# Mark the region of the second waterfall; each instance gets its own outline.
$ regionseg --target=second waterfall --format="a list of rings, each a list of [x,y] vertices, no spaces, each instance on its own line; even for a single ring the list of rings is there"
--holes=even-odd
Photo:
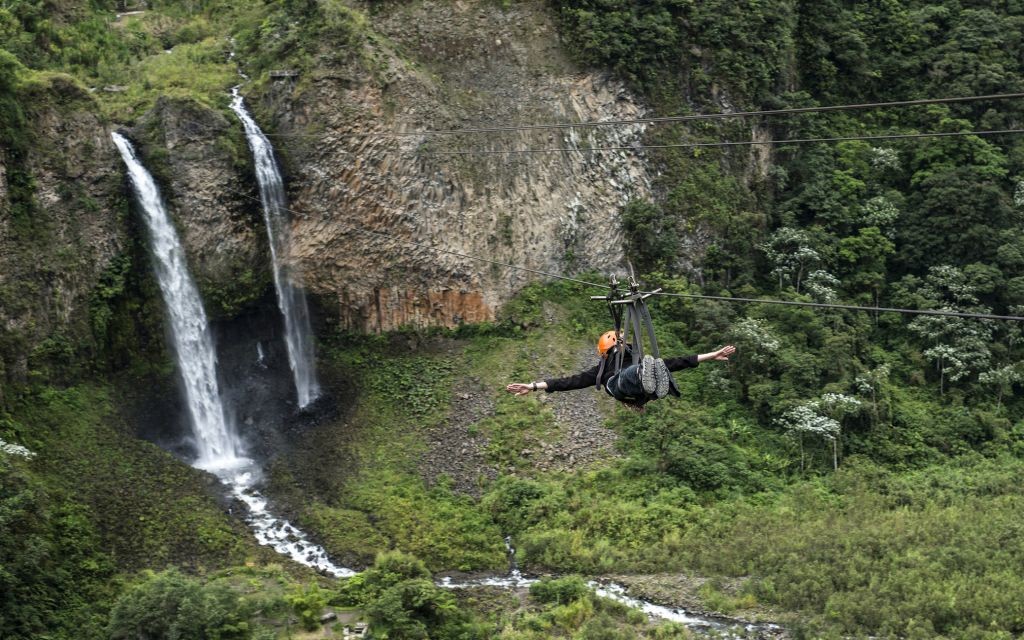
[[[296,388],[299,409],[307,407],[321,394],[316,374],[314,349],[307,302],[297,280],[286,264],[290,249],[290,220],[283,183],[270,142],[246,110],[239,90],[236,86],[232,91],[232,109],[243,123],[248,143],[252,151],[272,259],[272,270],[279,307],[284,319],[287,353]]]

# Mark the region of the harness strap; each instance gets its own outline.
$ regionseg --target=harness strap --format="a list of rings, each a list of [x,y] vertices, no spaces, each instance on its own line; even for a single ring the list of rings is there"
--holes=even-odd
[[[651,347],[651,355],[655,358],[661,358],[654,331],[653,322],[649,310],[642,299],[637,303],[640,308],[650,341]],[[668,375],[669,387],[669,392],[678,397],[681,394],[671,372],[666,370]]]
[[[642,301],[635,301],[629,305],[628,310],[629,323],[632,324],[635,342],[636,343],[632,351],[632,364],[639,364],[643,356],[642,335],[639,315],[637,308],[638,304],[643,305]]]

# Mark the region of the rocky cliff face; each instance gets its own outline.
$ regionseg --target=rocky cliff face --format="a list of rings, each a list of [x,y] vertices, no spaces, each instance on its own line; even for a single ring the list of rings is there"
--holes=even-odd
[[[507,263],[557,275],[590,268],[605,272],[619,268],[622,258],[618,213],[628,198],[648,195],[651,181],[641,155],[633,151],[587,151],[587,147],[626,146],[639,140],[642,128],[552,129],[431,136],[418,131],[523,124],[628,119],[643,115],[643,106],[620,84],[604,75],[583,73],[564,58],[550,14],[542,2],[522,2],[504,10],[492,3],[427,2],[389,7],[370,19],[376,36],[369,39],[359,64],[327,69],[298,80],[271,81],[258,111],[272,114],[276,143],[288,160],[294,224],[293,262],[309,288],[344,327],[364,331],[390,330],[405,324],[446,326],[492,319],[504,300],[537,275],[496,264]],[[496,153],[515,149],[564,149],[547,153]],[[493,152],[451,155],[456,150]]]
[[[149,170],[156,176],[187,251],[191,270],[202,292],[208,313],[217,316],[231,316],[256,299],[270,283],[269,252],[260,202],[251,165],[252,161],[239,122],[193,101],[161,98],[131,132],[131,137],[140,142],[140,153]]]
[[[642,154],[632,151],[587,151],[596,146],[628,146],[639,141],[642,127],[548,129],[432,135],[423,131],[523,124],[630,119],[644,114],[644,107],[619,83],[605,75],[582,72],[564,57],[551,16],[542,1],[518,2],[506,10],[490,2],[425,2],[380,5],[369,17],[360,50],[344,56],[321,55],[314,71],[295,79],[271,80],[250,95],[250,103],[284,160],[293,215],[293,266],[330,320],[355,331],[385,331],[405,325],[452,325],[493,319],[505,300],[540,273],[567,274],[590,268],[604,273],[622,267],[619,209],[630,198],[650,195],[650,179]],[[132,228],[130,200],[122,165],[91,95],[66,77],[53,76],[33,89],[30,150],[13,158],[9,149],[0,156],[0,380],[28,381],[34,361],[79,363],[103,336],[104,305],[123,293],[125,269],[145,269],[137,247],[143,236]],[[163,99],[128,132],[159,183],[182,236],[210,315],[228,319],[267,292],[270,280],[267,242],[248,149],[240,126],[227,112],[182,99]],[[503,153],[522,149],[560,149],[543,153]]]
[[[121,174],[117,171],[116,154],[92,98],[69,79],[57,76],[35,86],[29,123],[31,144],[24,153],[0,155],[0,376],[0,401],[4,384],[26,382],[37,360],[56,365],[71,364],[76,354],[92,345],[90,304],[95,289],[114,258],[125,250],[127,236]]]

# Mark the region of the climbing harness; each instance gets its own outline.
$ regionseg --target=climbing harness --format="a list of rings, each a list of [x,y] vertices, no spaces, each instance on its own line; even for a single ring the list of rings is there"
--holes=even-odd
[[[613,374],[617,375],[621,372],[624,355],[628,346],[631,353],[632,366],[639,364],[644,357],[643,338],[645,332],[650,346],[650,355],[656,359],[661,358],[651,315],[646,303],[646,299],[661,292],[660,288],[647,292],[641,291],[640,287],[632,273],[632,266],[630,265],[631,274],[628,278],[629,293],[624,296],[620,293],[618,279],[614,274],[609,278],[609,293],[604,296],[591,296],[591,300],[605,300],[612,318],[617,342],[614,354]],[[596,385],[599,390],[602,385],[601,381],[607,364],[611,358],[609,354],[600,359]],[[671,373],[668,371],[669,392],[677,397],[681,395]],[[633,337],[633,344],[629,341],[631,329]],[[625,309],[625,323],[622,321]]]

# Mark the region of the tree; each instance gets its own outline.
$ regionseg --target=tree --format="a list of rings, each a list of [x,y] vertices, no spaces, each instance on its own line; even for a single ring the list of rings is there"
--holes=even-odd
[[[842,276],[849,292],[871,291],[873,301],[877,304],[880,293],[885,283],[887,257],[895,252],[895,245],[876,227],[859,228],[857,235],[844,238],[839,242],[838,253],[839,261],[842,266]]]
[[[882,388],[888,381],[890,373],[890,368],[888,364],[883,364],[863,374],[857,376],[854,381],[854,386],[859,394],[870,397],[872,411],[872,424],[877,425],[880,421],[881,413],[879,409],[879,398]]]
[[[736,345],[738,350],[736,356],[732,358],[732,366],[737,379],[741,385],[743,397],[748,398],[750,385],[755,376],[763,373],[765,366],[769,364],[781,347],[781,343],[768,326],[765,320],[750,318],[743,318],[734,324],[726,334],[726,339]]]
[[[391,640],[417,640],[432,637],[455,637],[456,629],[465,622],[465,617],[458,608],[454,597],[449,591],[435,585],[424,563],[414,556],[398,551],[378,553],[374,566],[342,583],[341,594],[344,599],[363,608],[369,618],[374,636]]]
[[[1001,231],[1012,228],[1016,216],[1009,195],[1006,191],[1007,159],[998,147],[978,137],[943,138],[934,144],[919,146],[909,160],[912,171],[910,185],[913,189],[907,201],[907,209],[899,235],[899,259],[908,271],[920,272],[937,263],[963,266],[973,262],[985,262],[995,255],[1001,242]],[[939,131],[969,131],[972,124],[963,120],[943,118],[935,125]]]
[[[812,266],[818,264],[821,260],[820,254],[810,246],[810,241],[805,231],[788,227],[781,227],[761,247],[769,261],[774,266],[770,274],[778,277],[779,289],[783,288],[784,279],[788,279],[791,285],[799,292],[804,273]]]
[[[801,472],[804,468],[803,434],[807,433],[822,437],[833,442],[834,462],[834,467],[837,467],[837,457],[835,447],[835,442],[840,430],[840,425],[838,421],[818,413],[818,406],[816,402],[809,402],[797,406],[785,412],[780,418],[776,420],[776,424],[782,428],[788,433],[797,435],[800,446],[801,462]]]
[[[319,588],[319,586],[314,582],[303,588],[298,584],[290,594],[286,595],[285,599],[299,617],[306,631],[314,631],[319,628],[319,618],[323,608],[328,603],[328,594]]]
[[[175,568],[158,573],[147,571],[142,581],[131,587],[118,599],[111,613],[109,629],[110,640],[139,640],[243,640],[249,636],[248,615],[243,608],[239,597],[226,587],[218,585],[204,585],[198,580],[185,575]]]
[[[836,393],[825,393],[819,400],[806,402],[784,413],[776,423],[789,433],[796,433],[800,441],[801,459],[801,471],[804,467],[804,459],[802,437],[805,432],[822,437],[832,443],[834,469],[838,469],[838,441],[841,431],[841,420],[860,411],[861,403],[856,398]]]
[[[979,382],[995,388],[997,393],[997,407],[1001,407],[1004,395],[1011,393],[1013,385],[1024,382],[1024,371],[1019,363],[1014,363],[989,371],[979,374]]]
[[[914,319],[909,325],[909,329],[931,344],[923,354],[935,362],[940,379],[940,395],[944,395],[946,380],[956,382],[987,368],[991,357],[992,326],[990,322],[956,317],[922,315]],[[988,313],[990,309],[980,305],[976,294],[976,286],[970,282],[962,270],[945,264],[930,269],[917,293],[923,303],[934,309]]]
[[[808,276],[806,282],[807,291],[817,302],[826,303],[832,303],[836,301],[837,297],[837,289],[841,284],[840,280],[827,271],[818,269],[812,272]]]
[[[648,201],[635,199],[629,201],[623,208],[621,216],[627,247],[628,257],[635,261],[636,267],[642,274],[662,268],[669,264],[675,256],[678,244],[674,225],[666,219],[659,207]]]

